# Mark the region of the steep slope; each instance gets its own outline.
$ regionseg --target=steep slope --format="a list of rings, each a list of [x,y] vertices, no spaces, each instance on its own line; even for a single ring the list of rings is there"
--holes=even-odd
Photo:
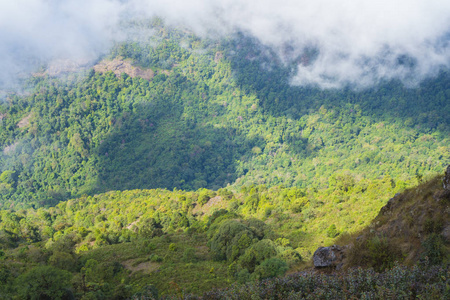
[[[399,261],[410,266],[417,263],[444,264],[448,263],[450,246],[450,189],[444,183],[450,180],[450,165],[444,177],[440,176],[419,185],[400,194],[396,194],[382,209],[369,228],[364,231],[350,247],[347,262],[347,266],[370,266],[382,269],[393,265],[394,261]]]

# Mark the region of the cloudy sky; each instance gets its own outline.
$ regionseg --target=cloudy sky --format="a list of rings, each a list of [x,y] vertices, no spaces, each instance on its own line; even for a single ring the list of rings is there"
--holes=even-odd
[[[160,16],[170,24],[188,26],[199,34],[225,35],[239,30],[252,35],[282,55],[285,44],[294,45],[294,52],[301,53],[305,48],[313,47],[319,50],[318,58],[310,66],[298,65],[297,73],[291,80],[292,84],[300,85],[313,84],[326,88],[350,83],[359,86],[370,86],[384,79],[398,78],[411,85],[428,76],[434,76],[441,66],[450,66],[450,1],[426,0],[379,0],[375,1],[357,0],[307,0],[101,0],[0,0],[0,84],[9,84],[20,74],[28,71],[38,62],[59,59],[92,60],[108,50],[112,43],[123,38],[118,29],[119,22],[130,18]]]

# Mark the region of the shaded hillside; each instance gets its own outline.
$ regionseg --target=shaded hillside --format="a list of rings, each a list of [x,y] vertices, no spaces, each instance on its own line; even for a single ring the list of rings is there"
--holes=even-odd
[[[366,267],[372,267],[380,271],[393,266],[396,261],[406,265],[421,264],[448,264],[450,249],[450,190],[448,185],[445,189],[443,182],[450,181],[450,165],[443,180],[443,176],[438,176],[413,188],[409,189],[402,193],[397,194],[381,209],[379,214],[363,232],[339,238],[337,243],[344,244],[351,242],[345,247],[346,257],[343,262],[345,267],[361,266]]]

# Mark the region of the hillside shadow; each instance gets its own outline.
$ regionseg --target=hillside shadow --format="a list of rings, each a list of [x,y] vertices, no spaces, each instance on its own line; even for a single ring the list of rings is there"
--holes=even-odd
[[[414,88],[407,88],[399,81],[394,80],[382,83],[374,87],[358,91],[349,86],[339,89],[332,89],[324,90],[313,86],[306,87],[294,86],[290,84],[290,80],[295,74],[297,64],[308,64],[313,60],[316,53],[312,50],[307,49],[298,57],[291,57],[290,63],[281,62],[278,55],[268,48],[260,44],[257,40],[239,34],[225,47],[232,47],[234,53],[228,55],[238,86],[246,92],[256,94],[265,113],[275,117],[285,117],[295,120],[321,107],[342,109],[351,115],[353,111],[351,107],[357,104],[363,115],[369,116],[378,122],[393,120],[400,121],[405,126],[427,133],[431,130],[438,130],[443,134],[450,132],[450,119],[448,115],[450,108],[450,75],[448,71],[442,70],[437,77],[425,80],[418,86]],[[289,46],[286,46],[285,52],[289,55]]]
[[[99,158],[99,173],[98,186],[100,191],[136,189],[166,188],[170,189],[177,188],[185,190],[195,190],[201,188],[218,189],[234,182],[239,174],[237,174],[235,161],[251,149],[235,143],[237,132],[233,129],[216,128],[202,124],[198,124],[193,120],[185,120],[181,119],[183,108],[180,103],[171,102],[170,108],[164,100],[156,103],[140,103],[135,113],[129,113],[116,120],[116,129],[101,145],[96,151]]]

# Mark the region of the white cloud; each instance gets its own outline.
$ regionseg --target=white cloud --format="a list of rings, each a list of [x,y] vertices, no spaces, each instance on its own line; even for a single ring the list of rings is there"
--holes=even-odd
[[[90,60],[96,57],[109,46],[111,41],[116,38],[114,32],[124,5],[106,0],[17,0],[11,1],[1,0],[0,8],[0,83],[7,84],[12,83],[14,78],[32,70],[42,62],[57,59]]]
[[[450,2],[431,0],[380,0],[376,1],[358,0],[313,0],[257,0],[131,0],[127,1],[91,0],[20,0],[10,1],[2,0],[0,4],[0,39],[5,42],[0,45],[0,67],[4,70],[20,70],[23,66],[23,58],[94,57],[109,47],[109,42],[118,38],[115,30],[119,20],[126,17],[161,15],[168,23],[188,26],[200,34],[225,34],[239,30],[255,36],[264,44],[273,48],[281,54],[284,46],[288,43],[300,54],[304,48],[313,46],[320,50],[316,60],[308,65],[299,65],[297,74],[292,80],[293,84],[317,84],[323,87],[338,87],[346,83],[362,86],[372,85],[382,79],[398,78],[410,85],[425,77],[435,74],[440,67],[450,65],[450,47],[448,43],[450,30]]]

